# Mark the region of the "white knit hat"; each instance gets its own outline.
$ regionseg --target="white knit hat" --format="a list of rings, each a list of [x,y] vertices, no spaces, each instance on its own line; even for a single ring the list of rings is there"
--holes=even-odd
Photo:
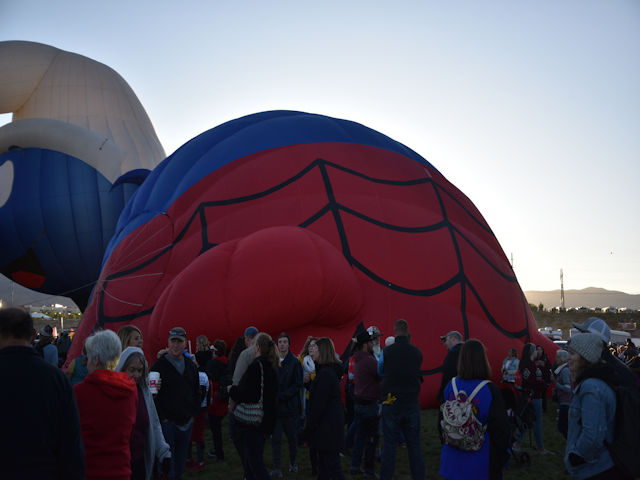
[[[585,359],[588,363],[596,363],[601,357],[603,344],[600,335],[593,333],[579,333],[571,336],[571,337],[567,345],[567,348],[575,352]]]

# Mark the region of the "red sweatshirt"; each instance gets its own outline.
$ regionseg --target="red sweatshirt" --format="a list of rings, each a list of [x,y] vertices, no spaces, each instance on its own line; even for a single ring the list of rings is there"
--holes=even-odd
[[[84,381],[74,386],[80,418],[82,436],[85,449],[86,479],[128,480],[131,475],[130,440],[135,423],[138,399],[135,382],[125,373],[99,369],[88,375]]]

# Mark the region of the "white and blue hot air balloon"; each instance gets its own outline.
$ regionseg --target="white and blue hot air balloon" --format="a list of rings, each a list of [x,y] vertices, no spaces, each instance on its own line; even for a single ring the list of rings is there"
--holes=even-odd
[[[41,292],[71,297],[80,307],[84,307],[99,273],[105,248],[114,232],[117,219],[129,198],[152,169],[165,158],[165,152],[143,107],[133,91],[121,76],[108,66],[86,57],[39,43],[20,41],[0,42],[0,113],[13,113],[12,121],[0,128],[0,272],[19,284]]]

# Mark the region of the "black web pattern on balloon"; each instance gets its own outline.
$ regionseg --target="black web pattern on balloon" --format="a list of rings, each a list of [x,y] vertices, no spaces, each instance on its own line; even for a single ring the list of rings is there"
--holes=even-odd
[[[517,283],[517,277],[505,274],[484,255],[448,218],[442,195],[446,195],[457,204],[479,227],[492,236],[493,232],[481,222],[460,202],[429,176],[410,180],[400,181],[375,178],[323,159],[317,159],[296,174],[284,181],[266,190],[250,195],[221,200],[201,202],[196,208],[183,229],[169,245],[152,257],[136,266],[107,276],[99,292],[99,302],[97,327],[102,327],[107,323],[130,321],[152,313],[154,307],[138,312],[116,317],[110,317],[104,314],[104,295],[109,282],[132,274],[152,264],[181,242],[194,221],[199,220],[202,234],[201,254],[219,244],[210,241],[207,230],[206,209],[253,201],[270,195],[300,179],[316,168],[320,170],[328,200],[326,205],[298,225],[306,228],[326,215],[332,215],[340,238],[342,253],[352,267],[384,287],[408,295],[429,297],[443,292],[456,285],[460,285],[461,293],[460,306],[465,338],[469,337],[469,329],[466,311],[467,295],[472,295],[493,327],[506,336],[512,338],[524,338],[529,342],[527,304],[526,299],[521,291],[522,313],[525,323],[525,328],[515,331],[510,331],[501,326],[495,319],[473,285],[465,274],[459,244],[455,234],[462,238],[493,271],[508,282]],[[411,289],[391,282],[381,277],[360,262],[351,250],[342,219],[343,212],[385,229],[405,233],[425,233],[447,228],[454,247],[458,265],[458,272],[449,279],[436,287],[425,289]],[[343,205],[336,201],[333,189],[328,172],[330,168],[337,169],[370,182],[400,187],[424,184],[432,186],[438,200],[443,220],[431,225],[408,227],[382,222]],[[430,374],[442,371],[439,367],[422,373]]]

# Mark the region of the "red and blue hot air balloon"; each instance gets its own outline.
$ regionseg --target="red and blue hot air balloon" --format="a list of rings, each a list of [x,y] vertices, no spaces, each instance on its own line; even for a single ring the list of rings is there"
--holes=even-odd
[[[392,335],[395,320],[402,317],[410,323],[411,339],[424,353],[421,406],[435,406],[444,351],[438,337],[451,329],[484,341],[492,364],[499,365],[508,348],[529,341],[544,342],[511,267],[487,223],[469,199],[427,161],[406,146],[360,124],[319,115],[289,111],[273,111],[251,115],[225,123],[192,139],[154,169],[126,205],[105,255],[102,270],[76,338],[81,340],[97,328],[117,329],[124,324],[135,324],[142,329],[149,358],[166,345],[167,331],[176,324],[185,328],[191,341],[201,334],[231,342],[250,324],[275,336],[283,330],[290,334],[294,351],[301,348],[308,335],[331,337],[339,351],[344,350],[359,326],[377,325],[383,336]],[[79,352],[82,342],[75,341],[70,359]]]

